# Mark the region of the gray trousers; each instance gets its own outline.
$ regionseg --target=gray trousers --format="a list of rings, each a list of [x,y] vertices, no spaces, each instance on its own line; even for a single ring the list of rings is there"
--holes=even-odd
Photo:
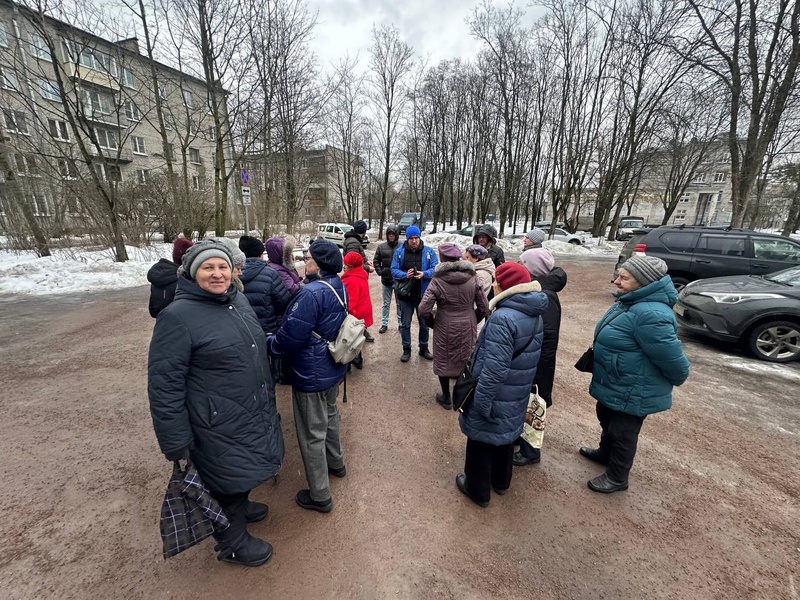
[[[327,501],[331,496],[329,484],[328,469],[340,469],[345,465],[340,440],[340,415],[336,404],[339,384],[319,392],[301,392],[293,390],[293,404],[296,432],[312,500],[322,502]]]

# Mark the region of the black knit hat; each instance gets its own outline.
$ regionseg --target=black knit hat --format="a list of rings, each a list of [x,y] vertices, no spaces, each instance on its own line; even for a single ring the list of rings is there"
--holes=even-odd
[[[257,258],[264,254],[265,250],[265,247],[262,241],[257,238],[249,236],[242,236],[239,240],[239,249],[249,258],[253,257]]]
[[[357,234],[362,235],[366,233],[368,228],[367,223],[362,220],[357,220],[353,225],[354,230]]]
[[[330,240],[319,239],[312,242],[309,248],[311,256],[322,272],[330,274],[337,274],[341,272],[343,267],[343,260],[341,252],[337,246]]]

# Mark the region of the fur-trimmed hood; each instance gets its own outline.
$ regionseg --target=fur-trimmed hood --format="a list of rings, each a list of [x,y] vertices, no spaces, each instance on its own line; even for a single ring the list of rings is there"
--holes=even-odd
[[[457,285],[462,284],[475,277],[476,273],[474,265],[468,261],[462,260],[457,261],[440,263],[435,267],[433,277],[444,281],[448,283]]]
[[[541,292],[542,288],[540,284],[534,280],[529,283],[525,283],[513,286],[497,295],[490,301],[490,310],[496,309],[500,303],[510,299],[517,300],[514,296],[534,292]],[[535,314],[541,314],[543,309],[539,309]],[[547,301],[545,295],[541,294],[545,299],[545,307]],[[513,306],[519,310],[520,310],[518,306]]]

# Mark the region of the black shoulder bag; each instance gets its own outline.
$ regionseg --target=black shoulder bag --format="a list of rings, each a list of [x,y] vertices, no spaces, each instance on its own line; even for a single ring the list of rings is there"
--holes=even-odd
[[[605,327],[615,319],[626,311],[620,311],[620,312],[601,326],[597,331],[593,339],[592,345],[583,353],[574,366],[576,369],[582,372],[593,373],[594,355],[593,346],[600,332]]]
[[[471,371],[471,364],[472,360],[470,360],[459,375],[454,386],[452,394],[452,403],[454,411],[463,412],[467,408],[473,399],[478,382],[478,379],[474,377]],[[512,362],[528,349],[536,337],[535,331],[528,343],[521,349],[512,354],[511,361]]]

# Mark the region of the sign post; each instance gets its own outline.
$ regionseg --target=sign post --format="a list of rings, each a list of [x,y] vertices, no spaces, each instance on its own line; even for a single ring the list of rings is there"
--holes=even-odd
[[[241,178],[242,186],[241,190],[242,194],[242,202],[245,212],[245,217],[246,235],[249,235],[250,231],[249,216],[249,208],[252,204],[250,187],[249,186],[249,173],[248,169],[241,169]]]

